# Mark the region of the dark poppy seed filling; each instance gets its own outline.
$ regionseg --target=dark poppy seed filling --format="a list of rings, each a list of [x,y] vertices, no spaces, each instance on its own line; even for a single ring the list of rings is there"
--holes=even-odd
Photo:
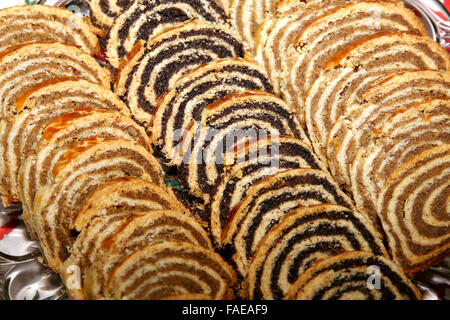
[[[151,38],[148,36],[153,34],[155,29],[163,25],[175,25],[186,21],[190,19],[189,15],[182,11],[175,8],[168,8],[157,12],[156,16],[149,17],[145,24],[146,25],[141,26],[136,36],[135,41],[136,42],[139,40],[147,40]],[[123,42],[127,39],[129,30],[124,28],[119,31],[119,40]],[[125,49],[124,45],[121,45],[116,49],[119,57],[122,58],[127,54],[129,50]],[[133,20],[128,20],[126,25],[124,26],[128,27],[132,24]]]
[[[242,120],[248,117],[252,117],[253,109],[262,109],[267,111],[267,114],[263,114],[257,118],[262,120],[273,121],[280,124],[282,120],[287,119],[289,128],[295,137],[300,138],[304,138],[304,132],[298,126],[292,113],[276,102],[269,102],[249,101],[229,107],[221,112],[208,118],[207,125],[208,125],[217,130],[221,130],[230,125],[233,120],[226,121],[220,120],[223,118],[227,118],[231,114],[236,113],[236,111],[248,112],[239,116],[238,120]],[[279,115],[279,118],[271,117],[270,114],[275,114]],[[280,135],[288,135],[287,132]]]
[[[179,24],[193,20],[220,24],[228,26],[227,18],[222,9],[216,5],[214,1],[206,0],[158,0],[156,1],[147,1],[141,2],[137,1],[130,6],[115,19],[108,34],[107,48],[106,54],[111,64],[117,68],[121,59],[128,53],[139,40],[149,41],[153,37]]]
[[[50,169],[52,175],[48,184],[40,187],[36,193],[34,209],[31,216],[29,224],[34,226],[39,242],[52,269],[58,272],[62,263],[68,256],[67,250],[73,242],[71,235],[70,228],[77,211],[83,204],[87,196],[97,188],[110,180],[122,177],[135,176],[152,182],[160,186],[164,185],[161,175],[161,169],[156,159],[154,159],[150,152],[142,146],[132,141],[119,138],[89,138],[79,142],[68,149]]]
[[[277,173],[256,183],[247,190],[247,195],[232,211],[229,215],[222,233],[222,240],[224,244],[232,244],[236,251],[233,259],[236,263],[241,274],[246,275],[251,258],[260,242],[272,227],[276,226],[283,217],[296,208],[312,206],[322,204],[335,204],[349,208],[353,208],[351,201],[338,187],[325,171],[312,169],[295,169]]]
[[[216,156],[214,160],[215,168],[212,174],[208,173],[208,170],[211,170],[211,163],[205,164],[202,163],[197,165],[198,186],[199,186],[203,194],[207,195],[211,194],[213,187],[216,183],[218,178],[223,174],[224,168],[224,160],[223,156],[224,148],[227,145],[229,136],[236,136],[237,138],[233,144],[238,144],[243,141],[247,140],[248,137],[239,138],[241,131],[246,132],[259,132],[259,130],[266,130],[266,128],[261,126],[243,126],[236,130],[229,131],[223,138],[216,142],[215,150],[213,151]],[[253,121],[258,122],[262,121],[266,122],[270,122],[271,117],[264,115],[258,116],[249,116],[234,120],[234,122],[230,123],[230,126],[240,122],[244,122]],[[189,164],[187,165],[182,165],[179,173],[183,176],[189,176]],[[277,128],[283,128],[281,121],[271,121],[271,125]],[[291,132],[280,129],[278,135],[287,135]],[[205,144],[202,150],[211,149],[215,147]],[[219,130],[225,130],[223,127]],[[216,177],[216,179],[212,178],[209,177]]]
[[[328,198],[323,196],[322,192],[315,192],[306,190],[299,192],[292,191],[280,193],[275,197],[267,198],[263,201],[256,199],[248,205],[249,207],[254,208],[257,201],[261,203],[257,204],[260,208],[259,212],[253,219],[245,238],[245,242],[246,258],[249,260],[253,252],[252,247],[255,247],[254,243],[255,239],[255,234],[263,218],[266,213],[276,209],[283,203],[294,202],[290,206],[284,209],[285,211],[281,215],[285,214],[295,208],[300,206],[304,206],[302,202],[306,203],[312,200],[315,203],[330,203]],[[328,193],[333,197],[336,204],[342,205],[350,207],[350,203],[343,199],[343,197],[339,195],[333,185],[330,184],[327,179],[319,178],[313,175],[307,175],[281,181],[283,187],[287,185],[291,187],[308,185],[312,186],[319,185]],[[264,194],[276,190],[277,184],[275,188],[271,187],[261,189],[259,194],[262,196]],[[279,220],[272,220],[271,225],[277,224]]]
[[[228,150],[233,150],[238,143],[268,136],[278,137],[284,135],[302,138],[303,142],[308,140],[294,117],[289,111],[289,107],[281,99],[268,93],[260,91],[246,91],[241,93],[230,94],[206,107],[203,113],[201,122],[195,122],[189,131],[188,138],[184,143],[183,148],[186,152],[182,154],[181,165],[181,181],[194,196],[204,199],[205,203],[209,203],[209,199],[212,188],[223,173],[224,166],[223,155]],[[186,150],[187,146],[191,149]]]
[[[224,27],[203,21],[192,21],[167,31],[155,37],[148,43],[148,47],[137,60],[129,63],[137,63],[132,67],[125,66],[119,76],[121,85],[115,89],[119,92],[128,103],[133,114],[139,121],[148,125],[152,124],[154,110],[161,95],[172,88],[179,77],[202,64],[215,60],[230,57],[243,57],[244,53],[241,45],[231,32]]]
[[[384,300],[417,300],[421,298],[420,292],[398,267],[387,258],[380,256],[376,256],[369,252],[359,251],[340,253],[333,257],[323,260],[316,264],[299,277],[297,281],[292,285],[285,299],[306,300],[318,299],[322,300],[337,299]],[[370,278],[373,273],[376,267],[380,287],[372,288],[368,286]]]
[[[235,206],[245,198],[248,189],[254,184],[266,177],[275,173],[291,169],[305,168],[318,169],[324,168],[321,163],[315,156],[310,149],[310,147],[300,140],[290,137],[280,137],[276,140],[262,139],[251,142],[249,146],[245,150],[244,158],[240,158],[239,162],[234,163],[226,168],[226,173],[219,178],[211,193],[210,220],[210,224],[213,235],[218,243],[221,243],[220,237],[231,210]]]
[[[176,153],[175,149],[182,135],[177,133],[181,131],[187,130],[192,121],[200,121],[204,108],[208,105],[232,93],[248,90],[262,90],[271,92],[272,88],[262,71],[252,62],[237,58],[229,58],[211,62],[197,68],[186,74],[177,81],[175,86],[159,101],[154,120],[152,130],[152,138],[154,143],[161,146],[162,154],[167,165],[175,165],[173,154]]]
[[[95,32],[102,36],[106,35],[110,29],[114,22],[116,18],[128,8],[133,2],[129,0],[88,0],[84,1],[89,5],[89,16],[93,26],[96,28]]]
[[[115,17],[118,15],[117,12],[112,11],[112,8],[110,8],[110,2],[114,2],[123,8],[124,8],[126,4],[130,3],[130,1],[129,0],[123,1],[122,0],[120,5],[119,2],[121,1],[113,0],[96,0],[98,1],[92,0],[87,0],[88,4],[97,2],[100,8],[102,13],[103,13],[109,17]],[[93,10],[92,6],[90,6],[91,10]]]
[[[251,262],[247,279],[249,287],[249,294],[251,299],[282,299],[287,293],[293,283],[318,260],[330,257],[343,252],[354,251],[362,251],[371,252],[376,255],[388,256],[381,240],[369,221],[359,214],[341,206],[325,204],[294,210],[283,218],[277,226],[271,229],[259,246]]]

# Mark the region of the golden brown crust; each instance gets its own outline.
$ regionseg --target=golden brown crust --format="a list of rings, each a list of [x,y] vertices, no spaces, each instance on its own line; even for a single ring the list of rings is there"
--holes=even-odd
[[[100,47],[97,38],[89,24],[76,14],[64,8],[42,5],[21,5],[0,10],[0,20],[2,23],[0,26],[0,34],[8,33],[7,40],[0,41],[0,52],[2,52],[11,46],[25,42],[37,41],[56,41],[69,43],[78,47],[89,54],[94,55],[100,51]],[[12,36],[13,32],[17,32],[16,36]],[[51,31],[55,32],[52,35]]]

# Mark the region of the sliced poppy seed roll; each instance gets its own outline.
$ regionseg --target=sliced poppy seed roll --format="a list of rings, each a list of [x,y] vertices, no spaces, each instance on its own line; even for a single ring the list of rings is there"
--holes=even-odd
[[[404,274],[400,268],[388,259],[382,256],[376,256],[371,253],[361,251],[343,253],[320,262],[315,265],[302,274],[296,282],[291,288],[285,299],[290,300],[406,300],[421,300],[421,293],[417,288]]]
[[[89,6],[90,21],[95,29],[94,31],[101,36],[105,36],[108,32],[114,23],[118,16],[126,10],[130,6],[133,1],[131,0],[84,0]]]
[[[367,146],[363,146],[358,150],[350,168],[351,190],[357,209],[373,217],[377,220],[376,208],[379,194],[389,176],[394,170],[420,153],[428,149],[444,144],[450,144],[450,99],[434,98],[416,104],[405,111],[397,113],[389,119],[375,136],[373,141]]]
[[[450,193],[450,144],[445,144],[425,151],[421,153],[392,172],[382,189],[378,199],[377,210],[387,237],[389,250],[395,262],[401,266],[407,275],[412,275],[425,270],[449,255],[450,251],[450,223],[448,218]]]
[[[425,71],[410,71],[393,75],[369,89],[363,95],[363,103],[352,105],[346,115],[341,116],[330,131],[327,142],[327,160],[331,173],[338,183],[350,188],[350,180],[349,169],[358,149],[362,146],[369,145],[374,135],[391,116],[399,111],[407,109],[415,103],[430,97],[450,97],[450,73],[442,71],[427,70]]]
[[[96,217],[86,226],[82,230],[74,244],[70,258],[65,261],[63,267],[63,278],[67,276],[65,272],[70,271],[70,267],[77,266],[80,270],[85,281],[81,289],[69,290],[69,294],[76,299],[96,299],[101,298],[109,281],[111,274],[128,255],[149,245],[170,241],[177,241],[189,243],[207,249],[212,249],[208,235],[197,222],[194,218],[179,211],[167,210],[136,211],[129,207],[130,210],[124,210],[121,214],[107,215],[100,215]]]
[[[170,91],[162,96],[158,103],[151,131],[153,143],[160,146],[165,162],[169,165],[177,165],[181,163],[174,163],[177,147],[183,135],[183,131],[187,130],[192,121],[200,121],[203,109],[208,105],[232,93],[248,90],[259,90],[273,92],[272,87],[262,70],[253,61],[237,58],[228,58],[208,63],[195,69],[181,77]]]
[[[153,210],[175,210],[189,214],[188,210],[179,202],[170,187],[164,187],[164,188],[148,181],[135,177],[125,177],[112,180],[97,189],[88,196],[83,205],[76,214],[70,227],[80,232],[94,218],[98,216],[110,216],[126,214],[130,212],[137,213]]]
[[[76,214],[90,193],[110,180],[122,177],[133,176],[148,180],[158,185],[163,186],[160,167],[157,161],[146,148],[139,144],[128,140],[113,138],[89,138],[76,144],[66,151],[52,167],[51,172],[51,179],[47,185],[41,187],[36,193],[33,211],[28,224],[34,226],[42,252],[49,265],[55,272],[59,272],[62,262],[67,258],[74,239],[70,227]]]
[[[84,80],[68,79],[62,79],[49,80],[38,85],[25,95],[16,100],[17,115],[9,115],[0,120],[4,124],[0,132],[0,155],[5,163],[0,172],[1,182],[0,191],[4,205],[9,205],[20,202],[17,186],[17,178],[19,169],[26,157],[34,150],[40,139],[45,126],[56,117],[80,107],[85,108],[99,108],[117,111],[128,117],[130,114],[129,110],[119,97],[107,89]]]
[[[110,87],[111,75],[106,69],[102,68],[94,58],[77,47],[60,43],[34,43],[16,47],[15,49],[0,57],[0,98],[2,102],[0,113],[3,117],[9,113],[17,111],[15,103],[18,98],[22,96],[42,82],[57,78],[68,77],[83,79],[97,84],[109,89]]]
[[[234,297],[232,289],[236,282],[236,277],[232,268],[217,254],[213,250],[202,248],[198,246],[184,242],[167,242],[148,246],[129,255],[113,272],[107,288],[106,295],[107,299],[159,299],[181,294],[192,293],[205,294],[216,300],[228,300]]]
[[[276,138],[280,136],[293,136],[307,143],[308,139],[288,107],[280,98],[266,92],[258,91],[247,91],[242,93],[231,94],[207,106],[202,114],[201,122],[196,122],[192,124],[182,148],[187,150],[183,155],[182,164],[180,173],[181,181],[191,194],[201,199],[207,204],[213,187],[223,172],[224,166],[223,153],[229,150],[233,150],[236,144],[256,139],[260,137],[272,136]]]
[[[417,36],[406,33],[385,33],[378,34],[351,47],[343,49],[329,60],[322,73],[309,89],[305,103],[305,109],[306,123],[314,149],[321,159],[325,159],[328,133],[341,115],[345,115],[351,105],[362,102],[364,92],[369,88],[381,82],[385,77],[410,70],[450,70],[450,59],[448,53],[438,44],[427,37]]]
[[[306,207],[321,204],[336,204],[353,209],[352,201],[339,189],[337,185],[327,173],[321,170],[309,169],[293,169],[275,174],[257,182],[247,190],[247,195],[244,200],[232,209],[222,233],[222,244],[231,244],[234,251],[233,259],[237,266],[240,273],[245,276],[247,273],[250,260],[256,251],[260,242],[270,229],[278,223],[280,219],[294,209],[301,207]]]
[[[244,57],[243,49],[238,39],[228,27],[203,21],[192,21],[173,28],[151,39],[147,44],[147,49],[144,48],[143,43],[139,42],[128,56],[124,59],[119,68],[115,89],[116,93],[126,101],[131,110],[134,117],[139,121],[148,125],[152,123],[153,114],[160,96],[174,87],[175,82],[184,74],[202,64],[227,57]]]
[[[134,2],[121,14],[115,18],[108,35],[106,50],[106,55],[110,63],[113,67],[118,68],[121,60],[134,46],[140,40],[151,41],[152,37],[157,35],[181,23],[193,20],[215,23],[219,25],[228,25],[226,16],[223,10],[212,0],[160,0],[146,1],[140,0]]]
[[[335,205],[325,204],[294,210],[281,219],[280,223],[273,227],[263,239],[252,259],[246,281],[248,285],[249,299],[280,300],[287,294],[291,286],[302,274],[316,263],[322,260],[343,252],[358,251],[364,251],[389,258],[382,242],[381,238],[366,218],[357,212],[353,212],[347,208]]]
[[[262,138],[252,141],[248,145],[244,144],[237,147],[237,153],[232,155],[237,158],[228,165],[226,160],[225,162],[224,174],[220,177],[211,194],[211,204],[209,208],[210,214],[210,225],[211,231],[217,243],[221,245],[221,234],[232,208],[239,204],[245,197],[249,188],[260,180],[276,173],[290,169],[305,168],[320,169],[324,168],[323,164],[319,161],[312,151],[309,145],[298,139],[292,137],[280,136],[278,139],[274,137]]]
[[[110,138],[122,138],[141,145],[150,152],[152,150],[149,138],[142,127],[137,124],[131,119],[118,112],[114,111],[96,108],[92,109],[81,107],[63,114],[55,118],[45,126],[40,134],[39,140],[33,146],[33,153],[28,154],[27,158],[23,160],[19,174],[19,184],[18,188],[23,205],[24,212],[23,216],[26,222],[29,216],[34,209],[34,201],[37,190],[51,182],[52,172],[53,167],[67,151],[79,141],[86,139],[95,137]],[[32,224],[29,229],[33,230]]]
[[[92,31],[90,25],[83,20],[80,16],[64,8],[60,8],[52,6],[38,5],[21,5],[0,10],[0,54],[4,53],[12,46],[21,45],[27,42],[43,42],[47,41],[56,42],[61,42],[77,46],[90,55],[94,55],[98,53],[100,49],[97,37]]]
[[[304,123],[305,108],[304,103],[308,89],[320,75],[324,65],[334,54],[340,50],[380,32],[408,32],[419,35],[427,36],[427,30],[413,12],[405,8],[401,2],[383,2],[359,1],[359,2],[340,7],[315,20],[300,32],[294,44],[300,56],[293,67],[295,74],[290,74],[291,78],[295,78],[294,87],[299,97],[296,107],[300,123]]]

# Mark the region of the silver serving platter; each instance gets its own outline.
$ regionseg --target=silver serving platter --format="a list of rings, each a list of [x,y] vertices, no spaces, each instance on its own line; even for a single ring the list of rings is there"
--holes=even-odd
[[[25,225],[21,217],[21,207],[3,207],[0,202],[0,300],[52,300],[67,299],[65,289],[59,276],[41,264],[42,258],[37,244],[29,238]],[[431,38],[438,42],[445,48],[450,51],[450,14],[439,0],[404,0],[406,6],[414,10],[426,27]],[[450,256],[437,265],[418,275],[413,280],[422,292],[424,300],[450,300]],[[2,0],[0,8],[21,4],[42,4],[58,6],[63,6],[72,11],[83,16],[89,15],[89,9],[81,0],[26,0],[20,1]]]

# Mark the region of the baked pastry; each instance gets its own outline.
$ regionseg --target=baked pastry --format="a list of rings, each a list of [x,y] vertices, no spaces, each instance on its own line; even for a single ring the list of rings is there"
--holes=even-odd
[[[70,79],[54,79],[37,85],[24,95],[16,100],[17,115],[10,114],[1,119],[0,142],[1,140],[0,155],[4,163],[0,168],[0,175],[1,179],[0,192],[4,205],[11,205],[20,202],[17,186],[17,179],[18,171],[23,161],[33,150],[41,137],[42,131],[46,124],[56,117],[80,107],[87,108],[102,108],[117,111],[128,117],[130,114],[129,110],[120,98],[107,89],[84,80]]]
[[[292,69],[295,73],[288,76],[295,79],[294,89],[299,97],[296,105],[299,121],[304,125],[304,99],[309,88],[319,76],[324,65],[339,50],[350,46],[356,42],[363,40],[379,32],[400,31],[405,31],[419,35],[427,35],[426,29],[413,12],[405,8],[401,2],[384,2],[358,1],[358,2],[337,8],[308,24],[305,28],[301,30],[294,44],[299,55]]]
[[[244,53],[241,44],[234,34],[227,27],[203,21],[192,21],[173,28],[151,39],[147,44],[147,50],[140,41],[124,60],[119,69],[115,87],[116,93],[126,101],[134,117],[139,121],[147,125],[152,123],[153,114],[159,98],[162,94],[173,88],[176,81],[181,76],[199,65],[215,60],[228,57],[243,57]]]
[[[274,137],[262,138],[252,141],[247,144],[245,142],[236,148],[238,152],[230,152],[233,157],[230,165],[227,164],[226,157],[224,172],[218,180],[213,189],[211,195],[211,203],[208,209],[210,213],[210,230],[216,241],[220,246],[221,242],[221,234],[232,208],[239,204],[245,197],[249,188],[260,180],[278,172],[284,171],[290,169],[304,168],[319,169],[324,169],[323,165],[317,158],[312,151],[309,145],[302,141],[293,137],[281,136],[277,138]]]
[[[265,19],[276,13],[276,0],[231,0],[229,14],[232,23],[242,38],[246,51],[251,52],[253,51],[255,35],[259,24]]]
[[[349,48],[343,49],[330,59],[324,67],[324,71],[312,85],[308,91],[305,103],[305,119],[309,135],[315,151],[321,159],[325,159],[327,137],[332,127],[341,115],[345,115],[350,106],[356,103],[362,103],[362,98],[364,91],[378,83],[388,76],[410,70],[428,69],[433,70],[450,70],[450,61],[448,53],[437,43],[428,37],[417,36],[407,33],[385,33],[376,35],[360,42]]]
[[[320,262],[315,265],[302,274],[289,291],[285,299],[294,300],[372,300],[417,300],[421,299],[421,293],[417,288],[403,273],[399,267],[384,257],[361,251],[343,253]],[[368,283],[373,287],[369,288]]]
[[[24,155],[21,162],[20,172],[16,167],[15,174],[19,171],[19,183],[17,188],[20,193],[20,198],[23,203],[23,216],[26,222],[28,217],[34,209],[34,201],[37,190],[42,187],[50,183],[52,175],[52,166],[61,159],[67,150],[68,150],[80,140],[96,137],[109,138],[121,138],[139,144],[145,148],[148,152],[152,152],[150,141],[143,128],[142,128],[131,119],[115,111],[94,108],[90,109],[81,107],[63,114],[55,118],[46,125],[37,135],[33,144],[33,152]],[[32,225],[28,229],[33,230]]]
[[[296,0],[278,0],[276,4],[277,15],[278,14],[282,14],[286,13],[286,12],[297,8],[297,7],[308,3],[304,2],[300,2]],[[313,1],[315,0],[311,0],[309,1]],[[321,0],[316,0],[319,1]]]
[[[88,54],[95,55],[100,51],[99,43],[89,24],[84,21],[80,16],[64,8],[60,8],[52,6],[38,5],[19,5],[0,10],[0,54],[5,53],[12,46],[21,45],[27,42],[62,42],[73,45],[78,47]]]
[[[27,220],[27,225],[32,225],[38,238],[38,242],[50,268],[56,272],[60,271],[61,264],[69,255],[69,249],[73,243],[74,239],[70,228],[76,213],[90,193],[112,179],[129,176],[134,176],[147,180],[163,187],[163,182],[161,174],[161,169],[157,161],[146,148],[135,142],[118,138],[94,138],[80,141],[67,150],[49,170],[51,174],[51,178],[47,185],[42,186],[37,190],[32,213]]]
[[[236,144],[266,136],[278,137],[284,135],[296,137],[304,141],[308,141],[303,131],[283,100],[269,93],[261,91],[244,91],[246,92],[230,94],[204,108],[200,122],[193,123],[183,143],[182,150],[187,151],[182,153],[182,164],[180,168],[180,181],[192,195],[203,200],[205,204],[209,202],[209,196],[215,183],[223,171],[224,163],[222,157],[224,152],[233,149]]]
[[[432,98],[416,104],[404,111],[394,115],[382,126],[369,145],[362,146],[356,153],[355,157],[350,167],[351,189],[356,206],[359,210],[373,216],[377,222],[377,203],[380,192],[388,178],[394,170],[420,153],[428,149],[444,144],[450,144],[450,98]]]
[[[263,239],[251,261],[246,281],[248,287],[249,299],[280,300],[286,295],[292,284],[313,265],[320,261],[343,252],[358,251],[364,251],[389,258],[380,237],[371,224],[364,216],[347,208],[335,205],[325,204],[310,207],[302,208],[293,211],[281,219],[280,223],[273,227]]]
[[[118,215],[134,214],[154,210],[175,210],[182,213],[190,213],[177,199],[169,186],[163,188],[146,180],[131,176],[114,179],[106,183],[91,193],[84,202],[74,217],[71,227],[80,232],[97,216],[106,217]]]
[[[105,36],[106,35],[116,19],[116,18],[128,8],[133,1],[129,0],[85,0],[89,7],[90,20],[93,26],[96,33],[101,36]]]
[[[245,276],[248,272],[248,268],[251,257],[256,251],[260,242],[270,229],[274,227],[280,220],[284,216],[292,210],[301,207],[306,207],[321,204],[337,204],[352,209],[353,205],[350,198],[343,193],[332,179],[325,171],[313,169],[292,169],[275,174],[257,182],[247,190],[247,194],[243,201],[233,208],[227,220],[222,233],[222,243],[231,245],[234,251],[233,259],[240,273]]]
[[[118,68],[120,61],[126,54],[132,50],[134,46],[139,40],[150,41],[152,37],[157,35],[176,25],[191,20],[206,21],[222,25],[227,23],[227,18],[223,10],[212,0],[193,0],[185,1],[166,0],[148,1],[138,0],[132,2],[128,8],[115,19],[109,31],[106,49],[106,55],[110,63],[113,67]]]
[[[178,80],[170,91],[162,96],[158,102],[151,130],[153,143],[161,148],[161,153],[167,165],[180,165],[174,162],[177,146],[180,142],[179,139],[183,136],[183,132],[187,130],[192,121],[200,121],[203,109],[209,104],[222,98],[228,94],[250,90],[259,90],[273,92],[272,87],[262,70],[252,60],[237,58],[226,58],[205,64],[187,73]]]
[[[125,103],[116,95],[112,92],[107,84],[102,85],[78,78],[66,77],[62,77],[43,81],[29,89],[26,93],[16,99],[15,104],[15,109],[18,115],[25,110],[43,109],[40,113],[44,112],[44,106],[53,111],[74,109],[77,107],[98,108],[118,111],[130,118],[131,114]]]
[[[450,97],[450,75],[446,72],[428,70],[426,71],[410,71],[393,75],[369,89],[363,95],[363,104],[353,104],[347,113],[339,118],[330,131],[327,142],[327,158],[330,171],[337,182],[349,188],[350,184],[349,166],[352,162],[359,147],[368,145],[379,128],[394,114],[401,110],[405,110],[418,101],[431,97]]]
[[[102,68],[94,58],[77,47],[61,43],[34,43],[15,47],[12,51],[0,56],[0,98],[2,102],[0,113],[3,116],[16,111],[15,105],[16,99],[25,94],[35,86],[41,83],[55,78],[70,77],[74,77],[92,82],[102,86],[106,88],[110,88],[111,75],[106,69]]]
[[[230,7],[231,3],[231,0],[215,0],[215,1],[224,11],[228,16],[229,14]]]
[[[260,23],[256,31],[254,42],[253,52],[255,60],[266,70],[269,78],[274,87],[277,94],[280,93],[280,81],[284,82],[283,96],[288,104],[294,104],[296,99],[297,93],[293,88],[288,78],[282,80],[282,68],[287,71],[283,74],[287,77],[295,63],[297,56],[294,46],[294,42],[300,31],[307,25],[324,14],[340,5],[348,4],[350,0],[315,0],[303,1],[293,0],[291,1],[278,1],[276,10],[278,14],[270,16]]]
[[[450,144],[444,144],[427,150],[419,154],[400,166],[391,173],[382,189],[378,199],[377,211],[386,234],[389,249],[394,261],[401,266],[407,275],[412,275],[424,270],[450,254],[450,224],[448,218],[448,202],[450,191],[449,185],[450,177]]]
[[[64,263],[63,270],[70,270],[70,266],[77,266],[81,272],[81,278],[84,278],[84,282],[80,289],[69,290],[69,294],[76,299],[97,299],[102,297],[110,277],[115,270],[127,256],[150,245],[172,241],[189,243],[204,249],[212,250],[211,244],[208,235],[194,218],[179,211],[165,210],[136,211],[131,208],[116,214],[103,215],[101,206],[96,208],[100,210],[97,216],[90,221],[88,225],[84,226],[74,243],[71,255]],[[169,285],[177,286],[168,282]],[[65,271],[63,271],[63,279]]]
[[[198,246],[184,242],[166,242],[148,246],[126,257],[112,274],[106,290],[106,298],[111,299],[159,299],[187,292],[205,294],[216,300],[228,300],[234,297],[232,289],[236,282],[236,277],[233,270],[221,257],[212,250],[202,248]]]

